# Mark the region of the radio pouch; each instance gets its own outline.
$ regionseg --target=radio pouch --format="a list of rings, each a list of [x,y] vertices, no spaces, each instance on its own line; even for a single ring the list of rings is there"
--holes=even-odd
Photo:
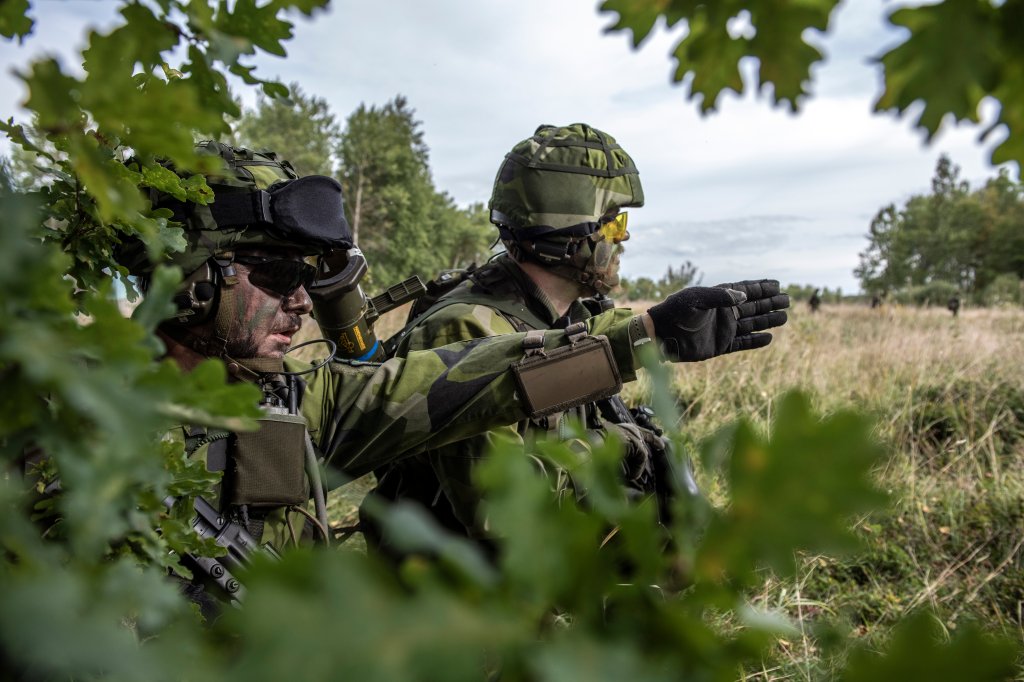
[[[228,444],[229,462],[225,483],[226,499],[230,505],[248,505],[254,507],[273,507],[303,504],[310,498],[304,470],[306,421],[302,416],[266,411],[258,420],[260,427],[257,431],[233,433]]]
[[[617,394],[622,388],[622,381],[607,337],[583,335],[574,325],[565,331],[570,339],[570,345],[548,351],[543,348],[543,333],[538,330],[528,332],[524,341],[526,356],[520,361],[512,365],[511,369],[530,418],[540,417]]]

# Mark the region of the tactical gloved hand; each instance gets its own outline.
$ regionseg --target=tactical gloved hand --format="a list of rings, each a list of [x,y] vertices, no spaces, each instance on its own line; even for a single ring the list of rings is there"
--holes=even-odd
[[[756,333],[785,324],[788,316],[784,310],[790,303],[788,295],[780,292],[779,282],[774,279],[723,284],[713,287],[689,287],[674,293],[648,311],[653,322],[656,334],[668,359],[675,362],[690,362],[703,360],[726,353],[758,348],[768,345],[772,338],[771,333]]]
[[[654,472],[651,454],[643,430],[633,423],[617,423],[605,422],[604,427],[606,432],[615,434],[623,444],[623,453],[621,464],[623,478],[626,485],[626,490],[631,499],[641,497],[654,491]]]

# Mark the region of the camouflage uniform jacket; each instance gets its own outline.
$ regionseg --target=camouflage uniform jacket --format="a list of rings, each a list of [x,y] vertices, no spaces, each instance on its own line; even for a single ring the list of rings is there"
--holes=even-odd
[[[535,439],[552,437],[564,440],[569,437],[568,421],[573,420],[587,428],[586,441],[573,438],[573,447],[578,451],[588,451],[588,441],[605,438],[607,426],[596,405],[591,403],[566,412],[535,420],[522,419],[516,425],[501,428],[442,446],[429,448],[420,456],[403,460],[377,472],[378,486],[376,493],[388,499],[414,500],[425,506],[439,522],[457,533],[476,538],[487,537],[485,524],[477,514],[481,496],[471,481],[474,463],[487,451],[493,439],[499,435],[520,440],[528,453]],[[611,316],[617,319],[632,319],[632,312],[622,309],[611,310],[594,317],[580,301],[575,301],[565,316],[559,316],[547,297],[510,257],[501,256],[478,270],[423,314],[412,329],[407,328],[395,354],[399,356],[453,342],[538,329],[561,328],[578,321],[591,321]],[[563,473],[551,481],[557,492],[562,492],[567,481]]]
[[[406,358],[394,358],[383,363],[333,362],[307,376],[301,409],[316,449],[328,468],[328,480],[354,479],[402,458],[437,448],[527,418],[517,395],[514,380],[507,367],[523,356],[523,334],[511,334],[500,338],[476,340],[409,354]],[[591,333],[607,335],[623,380],[635,379],[633,354],[629,339],[628,323],[632,316],[621,311],[592,318],[588,323]],[[262,530],[262,540],[284,547],[289,533],[283,508],[271,511]],[[182,427],[171,434],[171,438],[184,438],[192,457],[208,460],[210,441],[229,434],[189,435],[190,429]],[[545,347],[551,349],[568,343],[564,334],[553,330],[545,335]],[[286,363],[291,371],[310,367],[290,360]],[[211,491],[208,501],[217,506],[219,491]],[[294,515],[299,529],[305,520]]]

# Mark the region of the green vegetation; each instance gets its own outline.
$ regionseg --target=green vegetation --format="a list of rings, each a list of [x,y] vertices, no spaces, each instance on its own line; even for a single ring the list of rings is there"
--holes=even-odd
[[[690,261],[686,261],[677,268],[670,265],[663,276],[656,281],[646,277],[639,277],[633,281],[623,277],[616,295],[628,301],[645,300],[659,300],[671,293],[688,286],[695,286],[701,283],[702,275],[697,267]]]
[[[917,112],[916,124],[930,141],[945,120],[980,122],[979,106],[987,97],[1001,104],[997,120],[981,134],[984,139],[996,129],[1005,129],[1009,135],[993,149],[992,162],[998,164],[1011,160],[1024,164],[1024,4],[1018,0],[944,0],[913,7],[898,7],[887,13],[887,22],[905,30],[905,39],[882,55],[863,55],[882,67],[884,89],[875,104],[875,111]],[[639,46],[663,18],[667,30],[684,23],[687,28],[672,54],[677,63],[672,80],[687,85],[689,97],[699,100],[702,113],[715,110],[722,91],[765,93],[772,104],[783,104],[796,112],[809,94],[812,67],[824,59],[822,49],[835,14],[841,10],[839,0],[811,0],[781,4],[773,0],[721,0],[717,2],[692,2],[685,0],[649,3],[626,0],[603,0],[599,10],[618,15],[608,31],[630,31],[634,47]],[[748,58],[758,64],[752,79],[745,83],[738,64]]]
[[[253,149],[271,149],[293,165],[300,176],[315,174],[330,176],[334,174],[334,158],[340,132],[338,124],[326,101],[314,95],[306,95],[296,82],[289,85],[289,95],[287,99],[259,96],[254,110],[245,110],[235,129],[235,144]]]
[[[868,249],[862,253],[856,273],[864,290],[879,294],[890,294],[900,302],[943,303],[954,295],[968,296],[972,302],[984,305],[999,303],[1021,303],[1021,288],[1024,275],[1024,187],[1003,172],[986,182],[983,188],[973,191],[959,176],[959,168],[943,155],[937,165],[930,194],[911,197],[900,210],[892,204],[880,210],[870,225]]]
[[[1024,313],[1020,309],[966,310],[955,320],[945,310],[906,308],[886,304],[880,309],[848,305],[832,306],[814,316],[798,305],[772,345],[757,357],[740,356],[676,369],[674,391],[682,408],[681,429],[695,443],[712,435],[737,414],[747,414],[764,426],[777,414],[779,397],[789,386],[802,386],[825,413],[855,407],[874,416],[874,432],[890,454],[876,471],[878,485],[889,492],[893,504],[858,519],[853,526],[867,550],[849,559],[806,554],[795,578],[784,581],[765,575],[754,602],[785,610],[797,621],[801,636],[783,638],[765,664],[768,671],[751,679],[817,678],[836,671],[818,641],[806,637],[823,618],[844,622],[855,639],[880,647],[897,620],[926,608],[934,612],[935,625],[951,636],[972,622],[1019,639],[1024,628],[1020,613],[1024,602],[1024,438],[1024,365],[1013,359],[1024,353]],[[712,481],[713,498],[725,502],[724,492]]]
[[[299,172],[335,175],[343,185],[347,214],[356,240],[370,265],[367,284],[383,287],[415,274],[429,280],[440,270],[484,262],[495,234],[482,203],[459,209],[450,196],[434,187],[429,165],[429,152],[421,125],[407,100],[400,95],[381,106],[360,105],[339,128],[325,100],[305,94],[293,83],[289,99],[261,98],[255,110],[244,112],[238,126],[238,141],[256,148],[269,148],[294,162]]]
[[[181,551],[214,553],[189,532],[189,519],[167,515],[162,500],[205,491],[211,480],[159,434],[180,421],[234,429],[250,426],[256,397],[248,387],[228,385],[220,362],[208,362],[186,376],[164,361],[152,329],[167,312],[181,272],[160,268],[145,301],[125,320],[113,299],[114,279],[133,289],[113,255],[125,236],[141,235],[154,255],[181,247],[180,230],[146,203],[140,189],[154,188],[202,203],[210,191],[198,176],[181,180],[154,162],[160,156],[195,170],[194,136],[227,137],[240,112],[225,80],[230,72],[276,101],[288,88],[259,78],[247,61],[258,50],[282,56],[292,28],[286,12],[314,13],[318,0],[219,3],[158,0],[124,3],[120,25],[89,34],[81,75],[46,57],[20,71],[30,89],[31,129],[9,122],[2,129],[34,159],[33,192],[0,189],[4,226],[0,233],[0,374],[4,379],[0,433],[0,666],[10,679],[199,680],[355,679],[360,680],[652,680],[826,675],[848,680],[999,680],[1015,674],[1020,645],[998,634],[1019,630],[1019,369],[1021,320],[1005,311],[974,322],[970,309],[957,322],[899,310],[880,318],[795,319],[773,348],[756,356],[678,368],[670,390],[666,367],[654,365],[642,392],[671,426],[677,397],[684,410],[686,442],[697,444],[713,505],[679,501],[671,528],[657,526],[653,503],[627,505],[618,497],[618,452],[612,443],[583,464],[562,446],[545,453],[576,470],[588,493],[584,504],[554,499],[528,460],[507,449],[494,452],[483,473],[495,526],[506,547],[497,565],[403,509],[384,520],[403,529],[409,547],[438,557],[436,561],[409,561],[395,574],[359,552],[292,550],[279,562],[258,561],[244,577],[251,598],[213,625],[206,625],[169,579]],[[437,207],[410,108],[398,101],[357,111],[370,123],[397,124],[403,168],[417,170],[409,205]],[[30,31],[29,2],[0,3],[0,34],[12,38]],[[889,638],[889,625],[920,606],[922,616],[910,618]],[[833,615],[855,627],[852,640],[835,630]],[[355,157],[339,156],[343,177],[351,181]],[[898,505],[882,512],[883,486]],[[61,491],[39,499],[58,478]],[[823,368],[825,357],[848,362]],[[402,213],[385,217],[408,226]]]

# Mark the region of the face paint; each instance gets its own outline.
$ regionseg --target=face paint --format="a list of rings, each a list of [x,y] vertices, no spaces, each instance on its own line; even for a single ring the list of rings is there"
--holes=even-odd
[[[226,353],[233,358],[281,357],[291,344],[292,337],[302,326],[302,316],[311,310],[311,301],[304,287],[300,287],[289,296],[282,297],[253,284],[249,279],[247,267],[237,263],[238,282],[232,286],[231,305],[222,305],[218,313],[217,325],[227,340]]]

